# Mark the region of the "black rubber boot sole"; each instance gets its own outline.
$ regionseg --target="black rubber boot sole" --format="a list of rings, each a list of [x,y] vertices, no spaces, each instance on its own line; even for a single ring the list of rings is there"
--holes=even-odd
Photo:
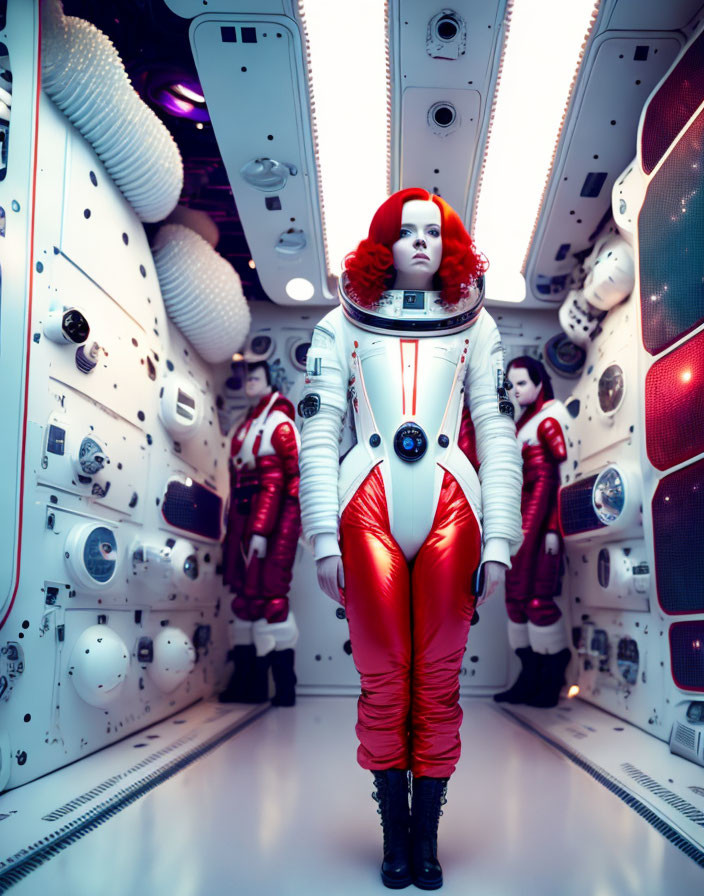
[[[413,878],[413,882],[416,887],[423,890],[433,890],[440,889],[443,885],[442,873],[439,878],[431,879],[426,881]]]
[[[392,889],[403,889],[408,887],[414,882],[410,874],[406,877],[400,879],[390,878],[381,870],[381,879],[385,887]]]

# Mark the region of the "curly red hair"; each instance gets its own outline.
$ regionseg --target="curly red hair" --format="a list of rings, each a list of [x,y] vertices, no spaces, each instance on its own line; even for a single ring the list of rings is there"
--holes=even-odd
[[[434,278],[445,302],[455,304],[466,294],[468,289],[488,268],[488,260],[477,251],[458,214],[441,198],[421,188],[409,188],[394,193],[377,210],[371,222],[368,237],[360,242],[356,250],[346,255],[344,264],[348,294],[361,305],[370,306],[378,300],[382,292],[392,286],[395,273],[393,263],[392,246],[399,239],[404,203],[413,200],[433,201],[440,210],[443,248],[441,265]]]

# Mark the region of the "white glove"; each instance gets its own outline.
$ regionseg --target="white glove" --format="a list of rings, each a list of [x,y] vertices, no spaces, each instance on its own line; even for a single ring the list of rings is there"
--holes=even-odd
[[[316,567],[319,585],[322,591],[330,598],[344,606],[344,601],[340,594],[339,588],[344,590],[345,585],[343,567],[340,555],[334,555],[321,558],[316,561]]]
[[[558,553],[560,544],[559,537],[555,532],[548,532],[545,537],[545,554],[554,555]]]
[[[484,585],[483,589],[477,600],[477,606],[481,606],[496,591],[500,584],[504,583],[507,568],[504,564],[497,561],[486,561],[483,565]]]
[[[265,536],[256,533],[251,536],[247,556],[247,564],[248,566],[255,555],[261,558],[266,557],[267,547],[267,540]]]

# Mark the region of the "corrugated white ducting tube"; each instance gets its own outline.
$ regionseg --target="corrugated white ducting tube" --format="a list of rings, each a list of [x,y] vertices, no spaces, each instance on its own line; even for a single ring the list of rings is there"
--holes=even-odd
[[[170,317],[205,361],[216,364],[230,359],[243,345],[249,330],[251,317],[239,276],[230,263],[220,256],[205,239],[184,225],[168,224],[160,228],[156,236],[152,251],[166,309]]]
[[[131,84],[118,53],[109,38],[93,25],[79,18],[64,15],[61,0],[43,0],[42,5],[42,85],[48,95],[91,144],[115,183],[143,221],[154,222],[164,219],[176,207],[183,185],[183,166],[179,150],[169,131],[156,115],[141,99]]]

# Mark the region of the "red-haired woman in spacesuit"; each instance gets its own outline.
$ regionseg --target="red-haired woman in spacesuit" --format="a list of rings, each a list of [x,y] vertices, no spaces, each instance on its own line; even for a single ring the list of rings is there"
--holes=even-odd
[[[373,771],[384,832],[383,882],[391,888],[415,885],[430,890],[442,885],[442,872],[437,859],[437,827],[446,786],[460,755],[459,672],[475,604],[471,575],[483,564],[485,598],[495,590],[521,540],[520,512],[521,463],[508,399],[503,384],[503,351],[497,327],[483,307],[483,262],[456,213],[443,200],[418,188],[393,194],[374,215],[368,237],[346,260],[339,303],[315,328],[307,362],[306,388],[298,409],[303,419],[300,494],[304,534],[313,543],[320,587],[345,606],[355,664],[361,676],[358,723],[359,765]],[[459,444],[464,402],[468,404],[476,433],[479,475]],[[339,436],[348,405],[353,415],[357,442],[339,465]],[[409,771],[413,779],[411,813],[408,804]]]

